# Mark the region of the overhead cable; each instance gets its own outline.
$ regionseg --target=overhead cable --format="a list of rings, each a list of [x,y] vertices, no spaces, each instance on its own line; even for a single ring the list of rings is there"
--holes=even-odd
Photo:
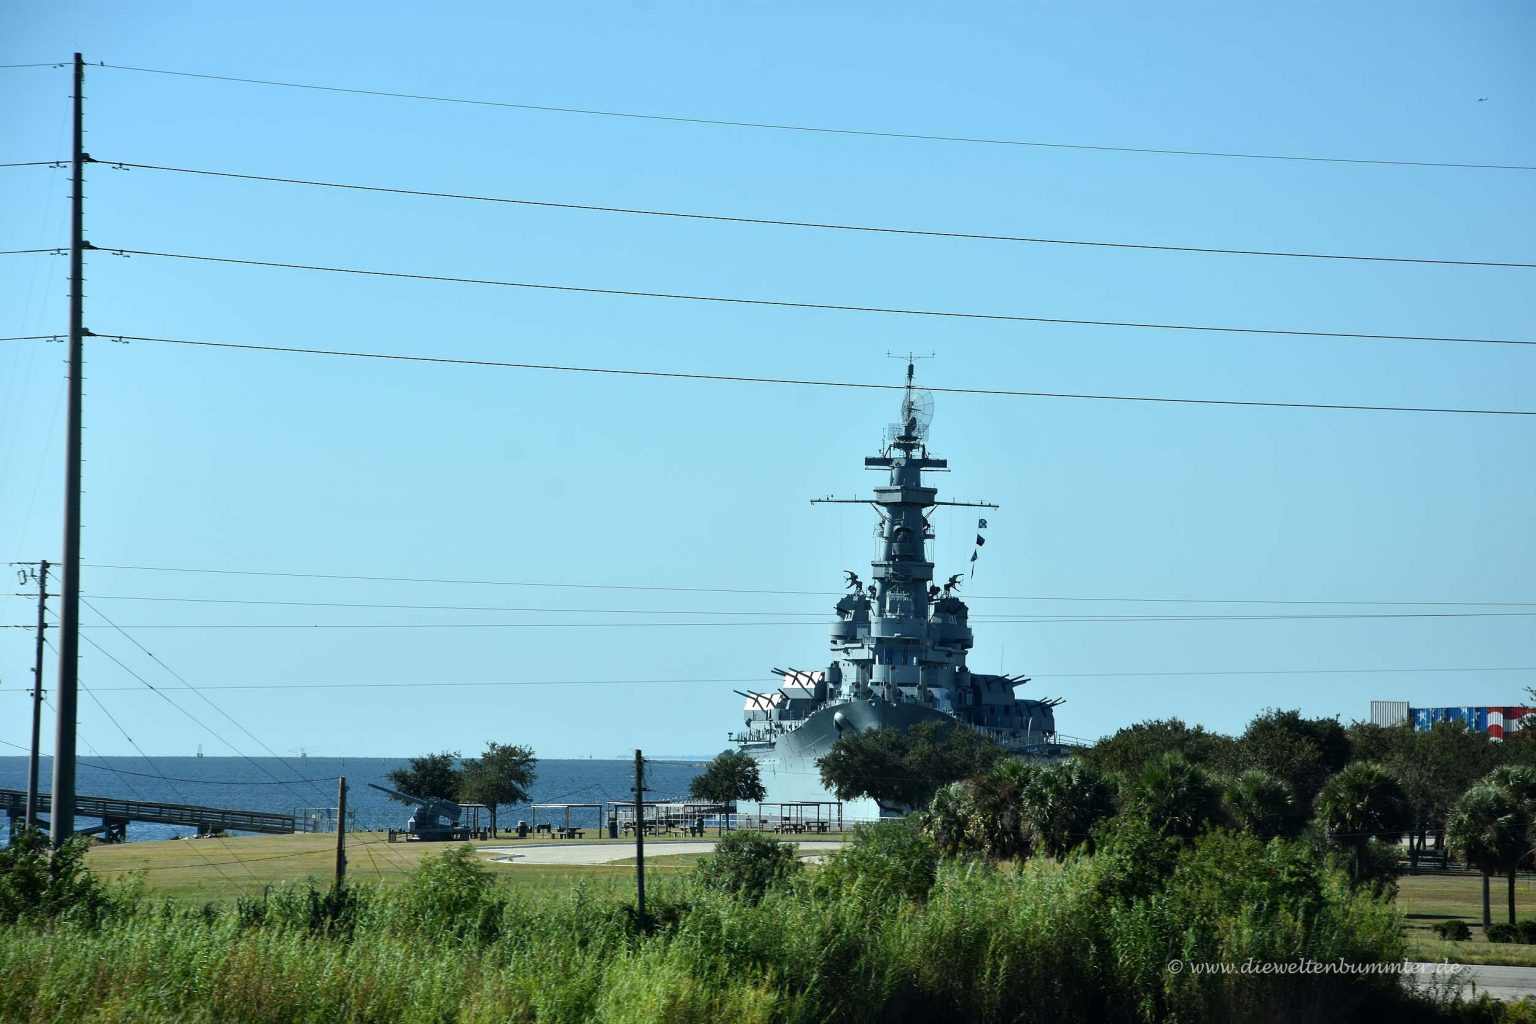
[[[672,677],[635,679],[492,680],[488,681],[442,680],[430,682],[351,681],[341,682],[329,681],[298,683],[241,683],[206,686],[205,689],[219,692],[339,689],[397,689],[490,688],[536,686],[688,685],[775,686],[760,676],[732,679],[708,679]],[[1523,667],[1283,669],[1263,669],[1132,672],[1031,672],[1028,677],[1033,681],[1063,679],[1167,678],[1199,677],[1416,674],[1536,672],[1536,666]],[[99,692],[144,692],[140,687],[94,687]]]
[[[1536,165],[1372,158],[1090,144],[967,135],[887,131],[755,121],[740,119],[719,119],[577,107],[548,105],[294,82],[104,63],[92,66],[138,73],[313,91],[540,112],[736,128],[917,141],[1083,151],[1250,160],[1436,168],[1533,171]]]
[[[345,574],[220,568],[155,566],[112,563],[83,563],[85,568],[168,573],[288,578],[316,580],[548,588],[799,596],[840,596],[844,591],[786,590],[522,581]],[[966,594],[965,600],[1067,601],[1080,602],[1211,604],[1330,605],[1514,607],[1536,607],[1536,602],[1484,601],[1417,601],[1203,598],[1179,597],[1114,597],[1092,596]]]
[[[1536,345],[1536,340],[1457,336],[1397,334],[1128,321],[1098,320],[995,313],[843,304],[669,292],[477,278],[250,259],[103,246],[98,248],[115,254],[241,266],[307,271],[357,276],[625,297],[690,301],[736,305],[987,321],[1252,335],[1529,346]]]
[[[423,190],[160,165],[101,159],[94,162],[125,168],[383,194],[470,201],[530,207],[752,225],[919,237],[1166,252],[1402,264],[1536,269],[1536,263],[1486,260],[1470,260],[1171,245],[880,226],[638,208]]]
[[[350,358],[429,364],[595,374],[658,379],[765,384],[873,390],[902,390],[904,385],[788,378],[772,378],[650,370],[573,366],[402,354],[165,338],[113,333],[99,336],[120,340],[221,349]],[[981,395],[995,397],[1060,399],[1228,407],[1523,417],[1536,416],[1536,410],[1268,401],[1149,396],[929,386],[924,389],[933,393]]]

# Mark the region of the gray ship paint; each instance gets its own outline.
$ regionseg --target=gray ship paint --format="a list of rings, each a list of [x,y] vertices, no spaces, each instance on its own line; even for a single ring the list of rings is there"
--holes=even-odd
[[[886,472],[889,479],[865,499],[820,499],[826,503],[872,504],[879,516],[880,553],[872,564],[869,584],[847,571],[848,594],[837,601],[830,639],[832,661],[821,670],[776,670],[783,683],[770,693],[746,692],[743,730],[730,738],[759,762],[768,802],[835,800],[821,785],[817,762],[843,734],[882,728],[907,729],[923,721],[955,722],[985,733],[1016,754],[1058,755],[1053,708],[1061,701],[1018,699],[1013,693],[1027,678],[971,672],[965,661],[974,644],[966,603],[957,596],[961,575],[936,586],[927,545],[934,537],[930,510],[938,506],[995,508],[987,503],[942,502],[924,479],[924,471],[948,471],[947,460],[931,457],[925,444],[933,397],[913,384],[914,366],[909,362],[899,421],[889,428],[880,455],[864,459],[866,469]],[[845,804],[845,817],[872,818],[888,813],[868,799]]]

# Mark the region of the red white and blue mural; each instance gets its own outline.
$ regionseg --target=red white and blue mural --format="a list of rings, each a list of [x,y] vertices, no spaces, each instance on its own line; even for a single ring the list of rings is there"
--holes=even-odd
[[[1464,707],[1411,708],[1409,713],[1413,728],[1418,731],[1429,731],[1435,722],[1447,721],[1463,723],[1469,731],[1488,733],[1491,738],[1502,739],[1506,733],[1517,731],[1524,727],[1536,727],[1536,720],[1531,720],[1527,717],[1536,715],[1536,708],[1525,706],[1500,706],[1494,707],[1468,706]]]

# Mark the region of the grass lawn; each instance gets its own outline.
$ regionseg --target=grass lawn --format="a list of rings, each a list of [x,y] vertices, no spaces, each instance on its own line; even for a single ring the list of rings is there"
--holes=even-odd
[[[148,892],[202,901],[231,902],[240,895],[260,892],[263,887],[303,883],[310,878],[328,886],[334,871],[335,833],[327,834],[255,835],[199,839],[151,841],[93,846],[86,856],[89,868],[110,879],[141,871]],[[383,833],[360,832],[347,834],[348,880],[393,883],[415,868],[423,857],[442,852],[450,843],[388,842]],[[533,889],[566,886],[578,880],[612,879],[616,885],[632,885],[634,860],[605,865],[532,865],[487,863],[502,884]],[[696,854],[666,854],[667,844],[689,839],[646,839],[647,868],[660,872],[689,870],[697,861]],[[524,839],[506,838],[469,844],[475,847],[510,847],[559,844],[566,841],[545,837]],[[604,837],[580,841],[633,845],[633,839],[608,840]],[[840,834],[816,835],[817,840],[843,838]],[[808,837],[787,835],[774,837],[794,841]]]
[[[1426,873],[1415,876],[1406,875],[1399,879],[1397,903],[1407,918],[1408,936],[1415,956],[1431,962],[1449,958],[1452,962],[1536,966],[1536,945],[1489,943],[1482,934],[1482,899],[1481,876],[1475,873]],[[1518,918],[1536,917],[1536,876],[1520,875],[1516,885],[1516,908]],[[1472,929],[1472,939],[1462,942],[1442,941],[1430,930],[1435,923],[1460,918]],[[1505,880],[1495,877],[1491,888],[1492,920],[1497,923],[1507,919]]]

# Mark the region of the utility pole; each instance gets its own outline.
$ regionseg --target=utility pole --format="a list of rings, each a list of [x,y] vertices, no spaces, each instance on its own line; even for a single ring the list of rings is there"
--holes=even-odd
[[[68,356],[69,368],[66,455],[65,510],[63,543],[58,684],[56,691],[56,737],[53,770],[50,839],[57,848],[74,832],[76,765],[76,727],[78,692],[83,345],[83,253],[86,245],[83,230],[83,176],[85,163],[83,117],[84,60],[80,53],[74,55],[74,86],[72,172],[73,179]]]
[[[634,794],[637,882],[637,924],[640,932],[644,933],[646,926],[645,909],[644,862],[644,760],[640,749],[636,749],[634,766],[635,774]]]
[[[36,828],[38,823],[37,804],[39,777],[39,748],[41,713],[43,694],[43,674],[45,641],[48,561],[44,560],[39,562],[37,570],[38,594],[37,632],[35,646],[34,685],[32,696],[32,711],[26,800],[24,820],[28,828]]]
[[[346,867],[345,841],[346,837],[346,812],[347,786],[345,777],[340,777],[338,787],[337,834],[335,857],[335,872],[334,887],[339,890],[344,886]]]

